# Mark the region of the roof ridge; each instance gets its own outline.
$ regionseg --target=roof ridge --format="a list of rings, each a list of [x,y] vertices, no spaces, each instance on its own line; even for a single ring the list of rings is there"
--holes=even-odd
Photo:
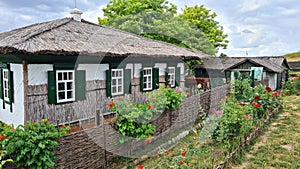
[[[198,51],[187,48],[173,44],[158,40],[154,39],[147,38],[143,36],[129,32],[123,30],[110,27],[98,24],[93,23],[86,20],[82,19],[82,22],[88,24],[95,25],[93,26],[98,26],[103,28],[112,29],[112,30],[127,34],[127,35],[131,35],[138,38],[142,38],[148,41],[154,41],[165,44],[166,45],[168,45],[174,47],[179,47],[189,51],[193,53],[198,54],[205,55],[206,57],[210,57],[212,56],[201,51]]]
[[[28,40],[33,38],[39,35],[52,30],[55,29],[56,29],[62,26],[67,24],[68,23],[74,19],[70,18],[66,18],[68,17],[60,19],[59,19],[51,21],[39,23],[41,24],[50,23],[54,22],[53,21],[58,23],[58,21],[60,21],[67,20],[63,22],[58,24],[58,25],[53,26],[39,32],[33,34],[23,40],[23,42],[28,41]]]

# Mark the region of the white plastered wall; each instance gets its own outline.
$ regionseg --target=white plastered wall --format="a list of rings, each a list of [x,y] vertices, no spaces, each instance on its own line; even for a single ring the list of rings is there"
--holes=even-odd
[[[10,69],[13,73],[13,78],[14,85],[13,83],[14,97],[14,101],[12,104],[12,113],[11,111],[11,107],[10,105],[5,103],[5,109],[3,109],[3,101],[4,100],[0,99],[0,120],[8,124],[12,124],[16,127],[20,124],[24,124],[24,95],[23,76],[23,68],[22,64],[10,64]]]

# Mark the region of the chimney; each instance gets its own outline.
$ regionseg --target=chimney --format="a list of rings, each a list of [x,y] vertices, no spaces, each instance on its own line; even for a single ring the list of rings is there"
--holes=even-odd
[[[82,13],[79,9],[75,8],[69,13],[71,14],[73,19],[76,21],[82,22],[81,21],[81,15]]]

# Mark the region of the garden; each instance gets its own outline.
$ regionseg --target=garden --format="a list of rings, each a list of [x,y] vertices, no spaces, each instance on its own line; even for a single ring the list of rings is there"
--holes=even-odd
[[[272,91],[270,87],[259,85],[255,87],[251,87],[251,80],[247,78],[236,80],[232,86],[230,94],[220,103],[221,107],[212,109],[210,113],[206,114],[199,118],[189,134],[171,149],[159,149],[154,156],[150,157],[145,160],[138,160],[130,158],[117,157],[107,166],[114,168],[122,166],[127,166],[127,168],[137,168],[141,169],[145,168],[222,168],[232,164],[242,162],[247,146],[252,143],[254,139],[258,137],[261,131],[269,122],[272,117],[280,112],[282,107],[283,96],[299,94],[300,86],[300,81],[297,74],[281,85],[283,86],[281,91]],[[61,126],[58,128],[47,120],[43,120],[40,122],[28,122],[15,128],[12,126],[0,123],[1,163],[0,168],[9,163],[13,163],[20,167],[27,168],[50,168],[55,166],[55,147],[59,145],[56,139],[66,134],[70,127],[66,126]],[[120,98],[114,100],[107,105],[112,111],[116,112],[116,116],[112,119],[111,124],[114,129],[122,135],[134,138],[138,141],[150,142],[155,138],[158,133],[157,128],[153,123],[153,119],[159,119],[160,115],[167,111],[173,111],[179,108],[186,94],[178,89],[172,89],[161,85],[157,91],[149,93],[146,102],[139,104],[133,103],[130,99]],[[118,144],[126,142],[126,137],[122,138]]]
[[[288,82],[283,83],[283,87],[281,91],[272,91],[271,87],[259,85],[255,87],[251,87],[251,80],[247,78],[236,80],[231,87],[230,95],[226,96],[219,109],[214,109],[206,116],[198,120],[197,123],[201,123],[201,128],[194,127],[191,133],[179,143],[175,145],[169,150],[161,149],[157,151],[157,155],[144,160],[133,163],[133,160],[124,158],[123,160],[118,159],[119,163],[121,160],[123,166],[127,166],[127,168],[207,168],[223,168],[230,165],[241,163],[247,150],[247,146],[252,144],[270,122],[274,116],[278,115],[282,110],[283,96],[294,95],[300,90],[298,75],[291,77]],[[120,166],[120,164],[111,163],[111,167]]]

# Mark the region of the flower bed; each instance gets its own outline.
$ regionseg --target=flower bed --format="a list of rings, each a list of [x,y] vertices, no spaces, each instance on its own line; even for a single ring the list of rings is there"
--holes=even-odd
[[[224,166],[229,159],[240,152],[242,148],[257,136],[262,129],[262,128],[278,109],[281,105],[282,95],[280,92],[274,92],[268,87],[260,85],[252,89],[247,83],[248,79],[243,80],[238,82],[240,85],[238,92],[234,92],[227,96],[226,100],[220,109],[213,109],[201,126],[202,126],[201,130],[195,130],[186,137],[183,142],[179,143],[175,148],[169,151],[169,157],[163,157],[159,156],[140,164],[145,168],[165,168],[166,166],[171,168],[214,168],[220,166]],[[182,152],[184,149],[188,149],[189,157],[182,159],[178,152]],[[165,151],[161,150],[160,153]]]

